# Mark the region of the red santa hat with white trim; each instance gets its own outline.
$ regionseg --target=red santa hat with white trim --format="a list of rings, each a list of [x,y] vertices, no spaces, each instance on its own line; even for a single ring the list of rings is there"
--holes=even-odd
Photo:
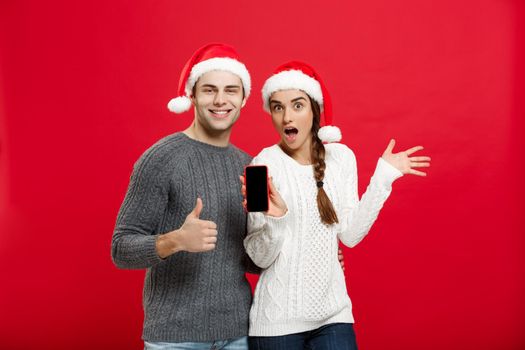
[[[192,89],[200,77],[207,72],[217,70],[230,72],[236,75],[240,78],[243,85],[245,98],[250,95],[251,85],[250,75],[244,64],[240,62],[238,54],[234,48],[228,45],[221,43],[210,43],[198,49],[187,62],[181,73],[178,90],[178,96],[170,100],[167,106],[170,111],[174,113],[182,113],[189,110],[191,106],[191,101]]]
[[[342,136],[339,128],[331,125],[332,121],[332,105],[330,96],[327,89],[321,78],[311,66],[303,62],[297,61],[291,61],[279,66],[275,71],[273,75],[266,80],[262,89],[263,107],[270,114],[269,100],[272,93],[282,90],[297,89],[304,91],[307,95],[318,103],[321,109],[322,114],[321,127],[318,133],[319,138],[324,142],[339,142]]]

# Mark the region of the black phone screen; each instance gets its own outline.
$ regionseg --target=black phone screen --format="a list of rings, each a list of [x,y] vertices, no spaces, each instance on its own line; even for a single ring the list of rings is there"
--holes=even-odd
[[[247,210],[250,212],[268,211],[268,194],[267,171],[267,166],[247,166],[245,170]]]

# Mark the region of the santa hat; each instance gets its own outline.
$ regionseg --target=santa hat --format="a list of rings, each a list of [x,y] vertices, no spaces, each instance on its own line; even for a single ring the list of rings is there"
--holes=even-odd
[[[321,78],[310,65],[297,61],[291,61],[280,66],[275,70],[273,75],[267,79],[262,89],[263,107],[270,114],[269,99],[272,93],[282,90],[297,89],[304,91],[307,95],[319,104],[323,116],[324,122],[318,133],[319,138],[324,142],[337,142],[341,140],[341,132],[339,128],[331,125],[332,121],[332,105],[329,93]]]
[[[241,79],[244,89],[245,98],[249,97],[251,86],[250,75],[244,64],[239,61],[239,56],[235,49],[228,45],[220,43],[211,43],[198,49],[188,61],[182,70],[179,82],[178,92],[178,96],[169,101],[167,106],[170,111],[176,113],[182,113],[190,109],[192,90],[198,79],[207,72],[217,70],[230,72],[236,75]]]

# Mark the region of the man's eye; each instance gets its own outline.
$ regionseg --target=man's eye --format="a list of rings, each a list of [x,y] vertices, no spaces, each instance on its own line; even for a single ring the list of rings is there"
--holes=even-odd
[[[227,88],[226,93],[231,94],[235,94],[239,91],[236,89],[228,89]]]
[[[210,88],[206,88],[202,90],[204,91],[202,92],[207,93],[212,93],[213,90]]]

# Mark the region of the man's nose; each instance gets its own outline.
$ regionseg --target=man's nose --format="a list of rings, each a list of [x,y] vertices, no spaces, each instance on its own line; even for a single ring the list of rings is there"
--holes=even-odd
[[[214,100],[214,104],[217,105],[223,105],[225,102],[225,97],[223,92],[222,91],[218,91],[215,96]]]

